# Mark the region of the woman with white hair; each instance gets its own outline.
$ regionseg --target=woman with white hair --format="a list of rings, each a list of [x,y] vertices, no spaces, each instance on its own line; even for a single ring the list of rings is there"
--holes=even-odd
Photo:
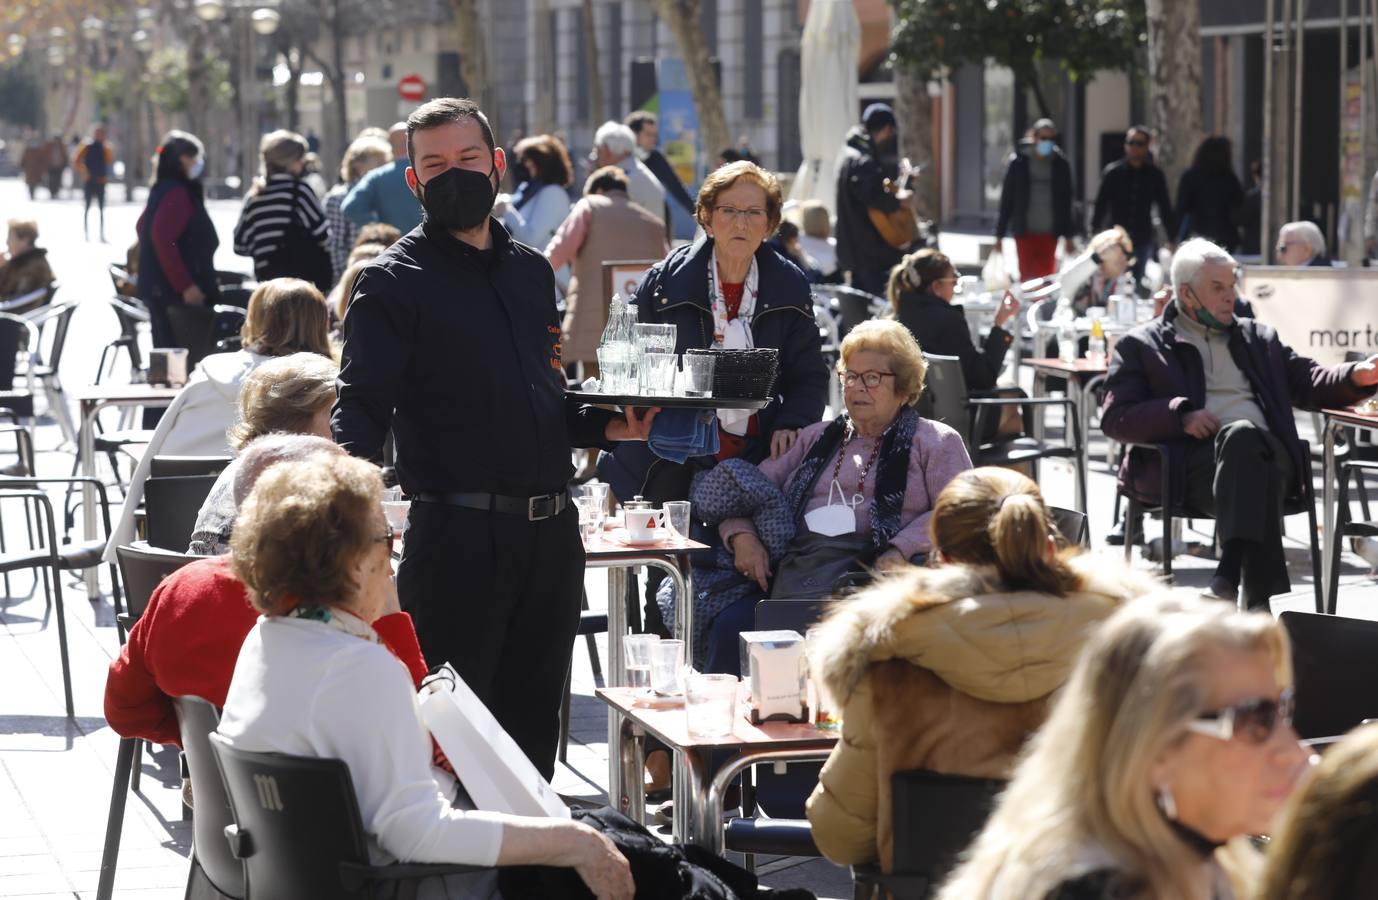
[[[594,140],[594,146],[588,156],[589,167],[596,169],[611,165],[621,168],[627,175],[629,184],[628,193],[632,202],[640,206],[664,222],[667,217],[665,202],[665,189],[646,165],[639,160],[636,154],[636,136],[629,127],[618,122],[608,121],[598,128]]]
[[[1271,615],[1239,612],[1229,605],[1176,592],[1134,601],[1104,622],[1091,639],[1043,728],[1037,732],[986,827],[940,893],[939,900],[1107,900],[1220,900],[1249,896],[1258,861],[1247,837],[1267,833],[1310,760],[1291,725],[1292,675],[1286,632]]]
[[[1327,254],[1325,238],[1319,227],[1313,222],[1303,220],[1283,224],[1280,229],[1276,249],[1278,265],[1302,267],[1331,267],[1333,263]]]
[[[327,250],[328,228],[324,212],[314,191],[303,178],[307,167],[308,146],[304,137],[291,131],[279,130],[265,135],[260,143],[261,163],[260,173],[246,197],[234,234],[234,249],[237,254],[253,258],[256,278],[261,282],[280,277],[295,277],[313,283],[323,294],[330,291],[334,279],[331,259]]]

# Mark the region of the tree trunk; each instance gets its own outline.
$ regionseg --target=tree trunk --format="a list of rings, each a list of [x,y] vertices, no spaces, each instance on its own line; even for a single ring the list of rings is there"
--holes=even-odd
[[[1148,40],[1148,75],[1153,126],[1157,132],[1155,152],[1158,164],[1165,174],[1169,185],[1176,185],[1202,135],[1201,92],[1201,55],[1199,33],[1199,0],[1147,0]]]
[[[708,160],[715,160],[719,152],[734,145],[727,126],[720,92],[711,64],[710,57],[701,27],[701,0],[653,0],[658,17],[665,21],[674,36],[686,68],[696,109],[703,153]]]
[[[285,87],[285,101],[286,107],[287,129],[296,132],[300,130],[300,78],[303,67],[300,55],[294,56],[292,47],[280,48],[280,52],[288,70],[289,79]]]
[[[459,43],[461,75],[467,87],[471,99],[475,100],[487,116],[495,136],[501,134],[496,117],[494,98],[489,78],[489,69],[486,50],[486,40],[481,11],[481,0],[452,0]]]
[[[917,171],[911,176],[909,185],[913,192],[913,207],[920,216],[936,221],[941,220],[941,194],[933,150],[933,99],[929,96],[926,81],[915,77],[907,68],[898,67],[896,71],[896,97],[895,110],[899,131],[900,153],[902,157],[907,157]]]
[[[589,85],[589,121],[595,128],[604,121],[605,113],[603,94],[603,85],[600,75],[596,25],[593,0],[582,0],[582,10],[581,21],[585,51],[585,76]]]
[[[552,92],[546,87],[552,83],[553,60],[549,51],[552,41],[549,0],[534,0],[534,30],[535,45],[532,56],[537,72],[534,114],[531,119],[531,134],[555,131],[555,113]]]
[[[211,104],[210,95],[207,37],[206,29],[202,27],[195,27],[190,30],[186,53],[187,62],[188,112],[188,123],[191,133],[204,140],[208,132],[208,115]]]
[[[345,32],[339,0],[330,0],[331,67],[324,67],[331,89],[333,109],[329,110],[326,123],[330,171],[337,171],[349,141],[347,110],[347,75],[344,62],[344,46]]]

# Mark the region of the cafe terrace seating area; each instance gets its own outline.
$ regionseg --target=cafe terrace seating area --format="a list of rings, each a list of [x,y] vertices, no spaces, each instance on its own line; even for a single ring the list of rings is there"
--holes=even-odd
[[[161,898],[186,896],[194,833],[200,845],[193,885],[236,869],[245,846],[217,843],[214,819],[195,823],[182,801],[184,766],[175,747],[120,740],[101,718],[106,669],[159,577],[179,565],[196,510],[224,460],[166,459],[155,463],[155,488],[148,492],[144,545],[122,554],[120,567],[103,564],[99,552],[140,448],[139,409],[169,403],[176,389],[136,384],[148,362],[148,336],[138,304],[115,297],[109,281],[90,278],[51,290],[46,306],[11,322],[30,337],[17,362],[15,390],[0,397],[0,570],[4,586],[0,630],[0,896]],[[573,654],[564,748],[553,787],[570,803],[618,806],[666,837],[700,844],[754,868],[766,886],[805,886],[822,897],[870,896],[878,875],[836,866],[816,855],[801,808],[836,734],[807,724],[754,727],[739,717],[731,736],[710,744],[739,751],[735,762],[719,770],[705,765],[715,756],[685,732],[682,711],[638,709],[625,685],[625,648],[608,637],[640,619],[609,599],[624,597],[628,575],[650,566],[685,574],[690,544],[627,546],[625,530],[608,529],[588,542],[584,618]],[[1338,411],[1327,416],[1297,413],[1299,431],[1312,450],[1312,509],[1288,509],[1285,549],[1293,592],[1272,599],[1298,646],[1298,728],[1303,737],[1323,737],[1352,728],[1378,700],[1371,673],[1378,649],[1378,587],[1368,575],[1378,559],[1363,539],[1375,533],[1363,475],[1377,456],[1366,434],[1378,422]],[[1050,310],[1059,289],[1052,281],[1024,284],[1023,331],[1008,357],[1005,378],[1038,399],[1034,429],[1014,451],[971,446],[975,464],[1030,464],[1049,504],[1078,513],[1063,535],[1098,552],[1123,553],[1103,541],[1125,508],[1112,475],[1121,451],[1098,430],[1096,404],[1104,366],[1048,359],[1040,310]],[[995,785],[954,786],[917,775],[896,789],[896,838],[928,849],[912,857],[918,866],[941,867],[979,825]],[[1176,516],[1171,520],[1175,555],[1164,560],[1161,520],[1148,518],[1145,545],[1130,550],[1139,567],[1170,572],[1177,586],[1204,587],[1214,567],[1212,522]],[[673,815],[659,820],[636,788],[647,736],[679,750]],[[830,365],[844,331],[879,310],[878,299],[835,288],[817,294],[816,317]],[[923,411],[970,436],[979,407],[970,404],[958,377],[933,377]],[[757,608],[757,627],[807,630],[829,600],[805,604],[769,601]],[[187,759],[192,784],[210,782],[218,753],[193,734]],[[932,870],[888,876],[894,896],[923,896]],[[337,773],[321,767],[277,777],[310,779],[324,810]],[[974,331],[988,326],[992,302],[972,292],[967,313]],[[214,720],[215,710],[184,704],[183,736]],[[731,780],[746,772],[741,809],[723,810]],[[206,340],[233,339],[233,322]],[[1050,379],[1069,377],[1071,386],[1049,392]],[[931,373],[951,371],[935,358]]]

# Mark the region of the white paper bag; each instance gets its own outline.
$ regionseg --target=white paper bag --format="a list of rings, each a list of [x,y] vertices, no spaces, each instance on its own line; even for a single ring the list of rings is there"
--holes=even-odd
[[[1000,292],[1010,287],[1012,282],[1007,269],[1001,248],[998,244],[991,249],[982,271],[982,277],[986,290],[992,292]]]
[[[478,809],[526,816],[570,818],[570,811],[553,789],[465,682],[446,664],[422,686],[418,695],[423,721],[451,763],[458,778]]]

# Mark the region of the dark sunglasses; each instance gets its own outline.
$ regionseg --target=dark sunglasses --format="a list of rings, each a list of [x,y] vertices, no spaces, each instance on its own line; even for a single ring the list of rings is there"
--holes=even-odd
[[[1149,141],[1141,139],[1132,140],[1126,141],[1126,146],[1135,147],[1145,147],[1149,146]]]
[[[1190,731],[1228,741],[1238,737],[1248,744],[1262,745],[1272,738],[1279,726],[1290,726],[1295,706],[1293,690],[1289,688],[1282,691],[1278,699],[1256,698],[1219,710],[1201,714],[1186,725]]]

